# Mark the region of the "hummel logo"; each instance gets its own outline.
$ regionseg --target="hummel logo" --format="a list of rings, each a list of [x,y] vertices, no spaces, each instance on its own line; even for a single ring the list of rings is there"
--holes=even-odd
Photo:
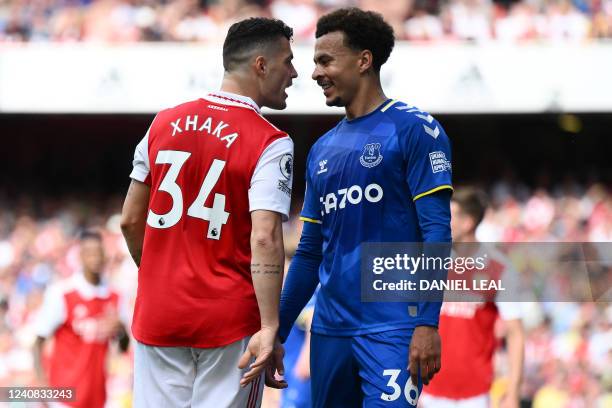
[[[318,170],[317,175],[327,172],[328,169],[326,167],[328,160],[321,160],[320,162],[319,160],[319,165],[320,169]]]

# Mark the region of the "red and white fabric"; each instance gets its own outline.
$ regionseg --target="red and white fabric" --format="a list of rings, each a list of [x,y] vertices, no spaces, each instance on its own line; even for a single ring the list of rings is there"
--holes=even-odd
[[[48,288],[41,308],[36,318],[35,329],[37,335],[44,338],[53,338],[53,345],[48,368],[49,385],[55,387],[74,387],[76,397],[74,401],[64,403],[68,406],[88,408],[104,407],[106,397],[106,361],[109,341],[116,331],[116,322],[119,317],[118,295],[104,284],[94,285],[88,282],[81,273],[76,273],[70,278]]]
[[[509,320],[521,318],[521,309],[519,303],[507,301],[512,297],[513,287],[512,283],[516,277],[511,268],[509,261],[501,254],[492,249],[481,246],[480,250],[473,257],[480,257],[486,254],[485,270],[469,270],[462,274],[463,278],[470,280],[474,279],[501,280],[506,286],[504,292],[488,292],[489,299],[478,302],[444,302],[440,313],[439,332],[442,342],[441,370],[424,389],[424,394],[453,400],[472,399],[471,403],[480,399],[476,398],[489,393],[494,374],[493,355],[498,344],[494,332],[495,324],[498,318]]]

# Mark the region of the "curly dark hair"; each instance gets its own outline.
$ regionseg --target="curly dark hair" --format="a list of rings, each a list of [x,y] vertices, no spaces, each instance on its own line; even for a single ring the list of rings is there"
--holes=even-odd
[[[290,41],[293,35],[293,29],[280,20],[260,17],[253,17],[234,23],[229,29],[223,45],[223,64],[225,71],[229,72],[248,60],[252,51],[256,49],[268,46],[278,39],[283,37]]]
[[[373,55],[373,67],[376,73],[379,73],[381,67],[388,59],[394,46],[395,39],[392,27],[387,23],[379,13],[368,11],[364,11],[354,7],[349,7],[336,10],[323,16],[318,20],[315,37],[318,38],[326,34],[337,31],[345,33],[346,45],[355,51],[370,50]]]

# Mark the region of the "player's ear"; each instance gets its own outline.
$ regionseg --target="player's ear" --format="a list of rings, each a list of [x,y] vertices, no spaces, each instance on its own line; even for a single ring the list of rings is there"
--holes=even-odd
[[[258,76],[262,76],[266,74],[267,67],[266,66],[267,63],[265,57],[260,55],[255,58],[254,63],[254,67],[255,71]]]
[[[373,55],[371,51],[366,49],[366,50],[361,51],[359,54],[358,64],[360,73],[364,73],[369,70],[372,66],[373,62]]]

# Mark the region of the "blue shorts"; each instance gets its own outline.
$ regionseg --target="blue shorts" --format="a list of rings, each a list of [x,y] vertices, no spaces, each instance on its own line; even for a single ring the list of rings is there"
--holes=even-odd
[[[379,408],[416,407],[418,398],[423,387],[420,378],[417,387],[413,385],[407,368],[408,362],[409,347],[413,331],[412,328],[350,337],[339,337],[322,335],[313,333],[311,337],[311,373],[313,408]]]

